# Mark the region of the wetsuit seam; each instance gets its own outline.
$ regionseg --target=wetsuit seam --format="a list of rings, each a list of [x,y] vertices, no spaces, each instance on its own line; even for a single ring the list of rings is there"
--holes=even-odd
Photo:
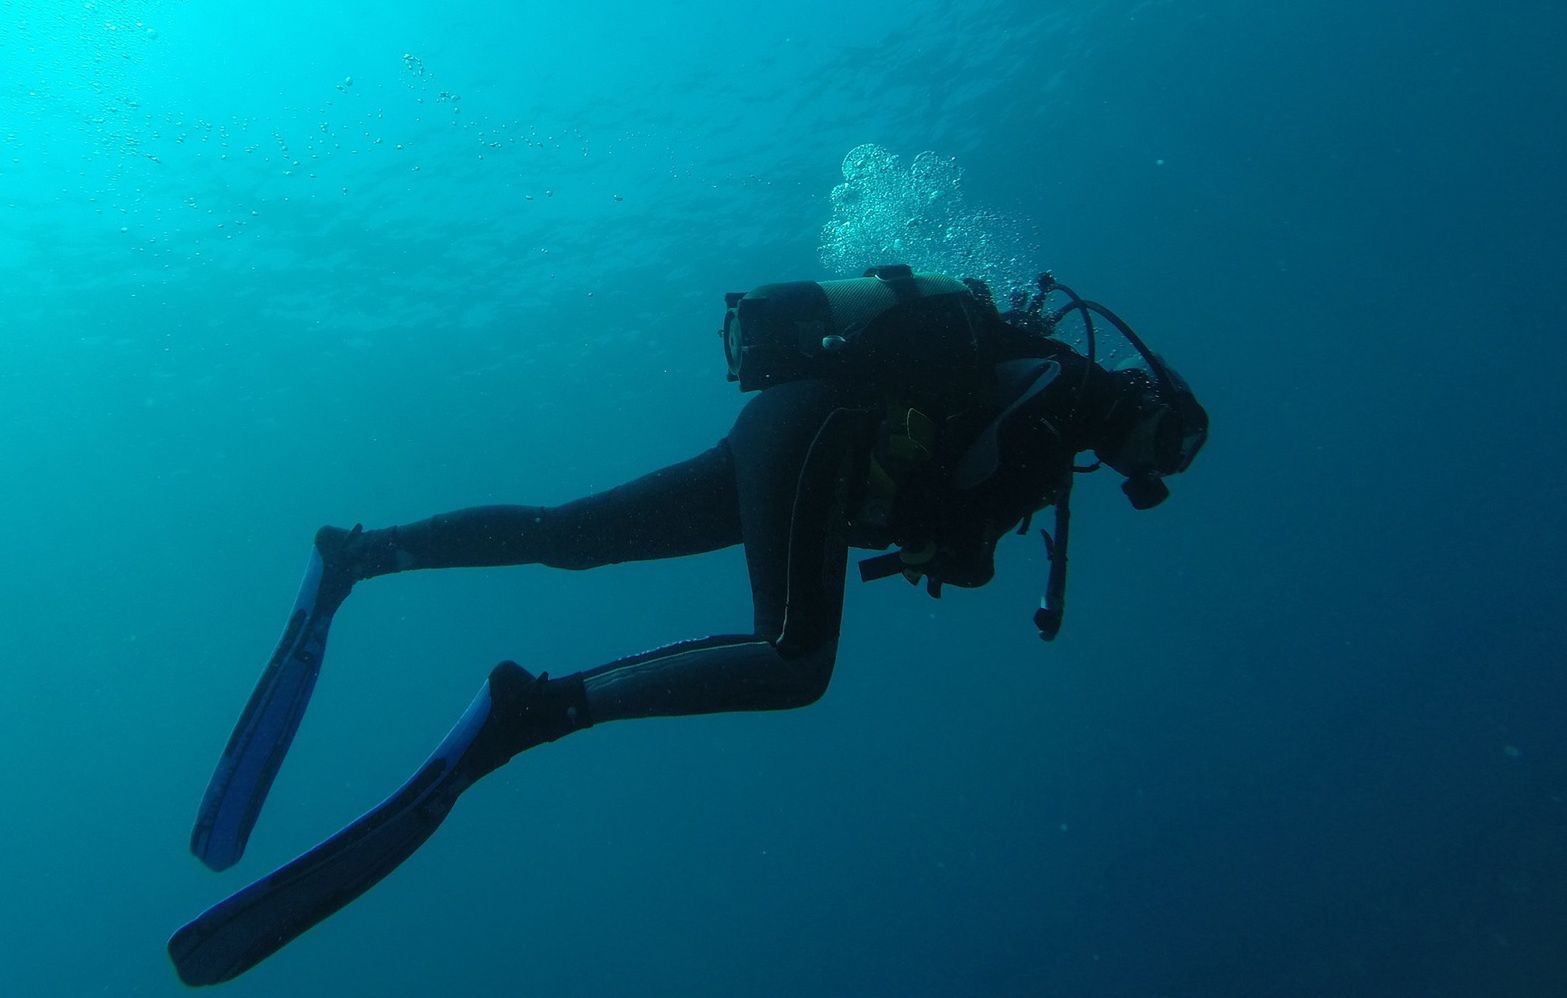
[[[807,470],[811,467],[812,459],[825,431],[839,414],[860,411],[846,407],[837,407],[827,414],[807,448],[805,457],[797,474],[796,486],[791,507],[789,541],[785,559],[785,572],[784,615],[777,636],[768,642],[777,650],[788,635],[790,620],[794,607],[793,596],[796,570],[795,547],[799,516],[799,505]]]
[[[691,654],[740,648],[750,645],[772,645],[765,638],[754,635],[745,639],[705,645],[695,643],[690,647],[671,646],[665,649],[658,649],[632,657],[629,661],[601,670],[590,670],[583,677],[597,688],[612,686],[617,680],[627,678],[646,666],[667,666],[670,662]]]

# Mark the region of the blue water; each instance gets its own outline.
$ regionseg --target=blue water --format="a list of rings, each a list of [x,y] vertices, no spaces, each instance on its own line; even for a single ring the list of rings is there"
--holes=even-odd
[[[214,876],[184,848],[202,788],[280,628],[318,524],[389,524],[471,504],[564,501],[697,452],[723,433],[744,399],[723,379],[722,294],[774,280],[835,276],[890,217],[861,217],[845,243],[833,196],[851,149],[877,143],[905,197],[917,156],[940,173],[939,220],[990,242],[974,261],[1004,282],[1041,266],[1121,312],[1189,378],[1214,416],[1212,443],[1163,508],[1136,514],[1103,476],[1079,484],[1070,608],[1060,641],[1045,647],[1029,625],[1045,563],[1035,541],[1008,541],[991,587],[932,601],[895,583],[851,587],[839,670],[824,701],[804,711],[610,724],[524,756],[467,795],[435,838],[387,882],[232,985],[232,995],[1536,996],[1567,993],[1567,714],[1561,301],[1567,134],[1560,3],[1131,1],[795,4],[271,4],[12,0],[0,4],[0,730],[6,806],[0,826],[0,980],[9,995],[163,995],[181,990],[162,948],[176,926],[369,808],[414,769],[502,657],[560,674],[680,638],[744,628],[750,608],[739,552],[575,574],[532,568],[407,574],[361,585],[339,615],[317,696],[241,865]],[[928,234],[899,247],[929,257],[963,250]]]

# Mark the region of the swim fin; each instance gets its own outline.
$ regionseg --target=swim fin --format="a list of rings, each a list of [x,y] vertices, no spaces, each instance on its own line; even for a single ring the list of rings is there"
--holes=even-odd
[[[232,866],[241,856],[261,808],[294,737],[317,680],[333,615],[353,583],[336,561],[345,543],[362,531],[357,525],[351,533],[328,527],[319,533],[286,628],[232,733],[204,795],[190,842],[191,851],[206,865],[217,872]]]
[[[513,662],[504,662],[493,669],[486,684],[434,753],[396,793],[320,845],[214,906],[174,933],[167,946],[180,978],[191,987],[221,983],[240,975],[367,891],[409,857],[432,835],[465,789],[524,749],[556,738],[586,723],[572,710],[540,709],[564,703],[544,691],[548,676],[534,677]],[[557,684],[566,698],[581,700],[581,681]]]

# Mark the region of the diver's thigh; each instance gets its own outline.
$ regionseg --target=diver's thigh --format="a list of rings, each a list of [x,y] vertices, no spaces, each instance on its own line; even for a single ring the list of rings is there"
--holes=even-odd
[[[855,444],[867,413],[842,391],[822,382],[804,381],[768,388],[744,409],[727,439],[733,456],[740,521],[753,593],[756,634],[781,641],[787,621],[796,643],[814,644],[835,636],[841,611],[843,574],[847,548],[843,535],[843,477],[853,466]]]
[[[658,470],[621,485],[544,511],[552,533],[581,560],[594,564],[677,557],[712,551],[739,543],[742,537],[733,466],[728,445],[723,442],[695,457]]]

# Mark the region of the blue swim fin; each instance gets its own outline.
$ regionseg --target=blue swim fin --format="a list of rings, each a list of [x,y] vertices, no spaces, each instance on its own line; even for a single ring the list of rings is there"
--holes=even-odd
[[[333,614],[347,593],[348,585],[324,560],[319,542],[312,553],[285,631],[235,727],[205,793],[190,841],[191,851],[211,869],[222,871],[240,859],[263,803],[298,728],[318,677]]]
[[[181,980],[192,987],[220,983],[240,975],[364,893],[408,858],[434,833],[462,792],[522,750],[568,732],[565,711],[544,710],[546,675],[536,679],[515,663],[503,662],[492,671],[488,681],[451,731],[413,777],[393,795],[320,845],[204,912],[173,935],[167,947]],[[569,695],[581,697],[580,681]]]

